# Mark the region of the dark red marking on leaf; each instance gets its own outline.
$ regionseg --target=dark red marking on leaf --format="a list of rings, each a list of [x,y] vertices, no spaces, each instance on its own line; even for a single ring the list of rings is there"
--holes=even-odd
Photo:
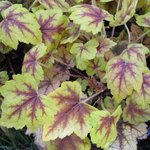
[[[105,133],[106,141],[110,135],[111,131],[111,128],[113,124],[114,126],[116,117],[112,116],[106,116],[108,117],[102,117],[101,120],[100,118],[101,124],[98,130],[96,131],[100,133],[101,133],[103,129],[106,129],[106,135]]]
[[[127,118],[129,115],[131,118],[131,120],[136,120],[137,118],[137,116],[144,117],[145,115],[147,115],[145,116],[150,115],[150,112],[149,114],[145,108],[144,109],[139,107],[138,104],[134,103],[135,102],[130,102],[128,106],[127,107],[126,114]]]
[[[49,127],[49,131],[47,132],[46,137],[51,131],[55,130],[55,128],[61,124],[63,124],[63,128],[66,128],[66,123],[67,125],[68,121],[73,119],[76,118],[80,124],[81,126],[81,130],[83,129],[83,125],[85,124],[84,116],[89,115],[90,115],[91,111],[93,110],[89,108],[89,107],[82,103],[79,103],[80,98],[78,94],[77,96],[77,93],[69,87],[67,87],[67,91],[71,92],[69,93],[71,94],[67,96],[63,96],[61,93],[56,96],[51,97],[59,100],[58,101],[57,105],[60,106],[65,104],[65,108],[62,109],[56,114],[54,123]]]
[[[24,110],[30,112],[29,115],[30,118],[31,116],[32,124],[34,119],[37,119],[36,112],[36,111],[40,109],[41,111],[42,109],[42,113],[45,114],[44,105],[41,101],[41,99],[39,95],[37,93],[31,86],[32,85],[24,84],[28,90],[24,91],[17,89],[14,91],[12,92],[15,92],[18,97],[20,96],[24,97],[22,98],[22,102],[18,104],[10,106],[11,110],[12,108],[13,110],[10,116],[9,117],[10,120],[13,116],[18,115],[18,119],[20,119],[22,111]]]
[[[62,4],[60,1],[62,0],[40,0],[42,2],[40,3],[44,3],[47,4],[50,9],[54,9],[54,5],[53,7],[54,3],[58,6],[58,7],[68,9],[63,5]]]
[[[100,9],[98,7],[86,4],[84,4],[80,7],[83,8],[83,12],[84,13],[80,14],[82,20],[82,17],[90,17],[94,20],[88,23],[90,24],[88,25],[95,24],[96,28],[97,27],[99,23],[103,21],[107,16],[107,14],[106,14]],[[88,13],[87,10],[86,9],[88,9]],[[84,11],[85,10],[87,11]]]
[[[80,145],[86,145],[86,142],[78,137],[77,135],[73,134],[70,136],[68,136],[62,139],[56,139],[56,143],[55,141],[56,145],[56,150],[79,150],[76,148],[78,148],[77,144],[78,145],[82,144]]]
[[[36,62],[38,58],[37,59],[38,52],[38,48],[37,48],[33,51],[34,52],[30,51],[27,53],[28,57],[29,58],[25,59],[24,63],[23,61],[23,66],[25,66],[27,72],[30,72],[30,69],[32,71],[32,75],[35,75],[36,69],[36,63],[38,62]]]
[[[100,60],[91,60],[90,65],[91,68],[96,71],[96,70],[100,68],[99,63],[98,65],[99,61]]]
[[[124,60],[120,59],[119,59],[117,63],[111,65],[112,69],[113,70],[121,69],[120,70],[116,75],[113,80],[113,81],[117,79],[118,77],[119,83],[119,91],[120,93],[122,89],[123,90],[121,86],[122,86],[122,82],[124,81],[125,85],[127,81],[126,80],[125,75],[127,71],[129,71],[131,76],[131,78],[135,78],[135,74],[136,74],[132,69],[132,67],[136,67],[138,66],[134,63],[130,62],[125,62]]]
[[[137,49],[138,49],[142,48],[137,46],[133,46],[131,47],[126,51],[129,58],[130,60],[130,57],[133,57],[131,56],[135,54],[137,58],[137,60],[144,62],[143,58],[141,54]]]
[[[12,30],[9,28],[13,28],[13,26],[17,26],[18,30],[20,30],[25,37],[24,32],[25,31],[26,31],[33,35],[35,37],[36,37],[35,33],[28,27],[28,23],[25,23],[17,19],[19,18],[16,17],[24,17],[24,15],[25,15],[29,12],[23,12],[25,13],[19,12],[20,13],[16,12],[15,13],[15,8],[13,11],[12,9],[3,21],[2,20],[1,27],[5,30],[6,36],[7,36],[12,40],[13,40],[11,36],[11,34]]]
[[[52,16],[45,20],[43,18],[41,14],[38,20],[38,24],[39,23],[41,27],[40,29],[42,33],[42,38],[44,42],[49,41],[52,43],[56,42],[55,41],[54,36],[53,38],[54,34],[59,34],[63,31],[64,27],[63,29],[62,24],[55,26],[54,27],[53,22],[55,19],[56,14],[53,14]]]
[[[144,76],[143,74],[143,79],[142,90],[141,88],[142,92],[143,93],[141,93],[144,98],[147,96],[145,95],[149,95],[150,97],[150,92],[149,92],[145,89],[150,89],[150,74],[145,74]]]
[[[6,2],[0,2],[0,3],[4,3],[4,5],[0,6],[0,13],[4,10],[8,8],[12,5],[12,3],[8,1],[4,1]]]

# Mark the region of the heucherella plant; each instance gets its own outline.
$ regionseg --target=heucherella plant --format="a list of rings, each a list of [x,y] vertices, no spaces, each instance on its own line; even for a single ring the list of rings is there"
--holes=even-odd
[[[147,44],[150,39],[150,12],[149,8],[150,4],[148,0],[64,0],[35,0],[29,9],[20,4],[14,4],[8,1],[0,1],[0,93],[0,124],[2,127],[19,129],[25,128],[35,135],[35,142],[44,149],[49,150],[92,150],[94,146],[107,150],[119,149],[124,150],[130,149],[137,150],[137,139],[146,138],[147,126],[145,122],[150,121],[150,76],[149,65],[147,61],[150,57],[149,45]],[[21,50],[25,58],[17,58],[22,60],[19,71],[15,72],[15,64],[12,64],[9,56],[15,53],[17,55]],[[3,68],[1,67],[7,60]],[[36,139],[40,140],[39,144]]]

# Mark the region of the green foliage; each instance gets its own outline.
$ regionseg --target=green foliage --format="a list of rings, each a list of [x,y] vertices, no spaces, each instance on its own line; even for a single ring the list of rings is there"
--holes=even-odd
[[[20,4],[15,4],[8,1],[0,1],[0,54],[6,62],[0,61],[0,105],[1,109],[0,120],[1,127],[20,129],[26,127],[28,131],[34,134],[36,142],[40,148],[52,150],[91,150],[94,143],[98,147],[112,150],[114,145],[119,149],[131,149],[135,149],[136,139],[141,135],[134,129],[139,129],[139,126],[144,125],[142,132],[146,132],[145,122],[150,120],[150,72],[146,60],[150,53],[148,43],[150,39],[148,34],[150,31],[150,15],[149,8],[150,4],[148,0],[139,1],[137,0],[98,0],[87,1],[79,0],[35,0],[30,8],[25,8]],[[16,64],[11,62],[10,56],[14,54],[20,53],[20,51],[25,52],[19,72],[17,74],[13,69]],[[129,130],[134,131],[135,136],[130,135],[128,139]],[[122,25],[123,32],[114,27]],[[27,46],[27,49],[23,50],[22,46]],[[127,26],[132,23],[131,29]],[[112,9],[116,6],[116,10]],[[112,32],[110,37],[110,29]]]

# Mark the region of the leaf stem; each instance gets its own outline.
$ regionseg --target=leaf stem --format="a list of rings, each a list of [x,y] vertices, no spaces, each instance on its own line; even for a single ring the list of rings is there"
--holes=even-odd
[[[137,38],[135,42],[139,41],[139,40],[149,33],[150,33],[150,30],[147,31]]]
[[[130,45],[131,41],[131,35],[128,27],[125,23],[124,25],[128,34],[128,42]]]
[[[102,90],[97,93],[96,93],[89,97],[81,101],[81,103],[85,103],[91,100],[96,97],[100,94],[106,90],[104,89]]]
[[[96,1],[94,0],[92,0],[91,3],[93,6],[96,6]]]
[[[38,0],[34,0],[34,1],[29,8],[29,12],[35,4],[38,3]]]
[[[116,12],[116,14],[119,10],[121,2],[121,0],[119,0],[117,5]],[[111,35],[111,40],[114,36],[115,30],[115,27],[113,27]]]

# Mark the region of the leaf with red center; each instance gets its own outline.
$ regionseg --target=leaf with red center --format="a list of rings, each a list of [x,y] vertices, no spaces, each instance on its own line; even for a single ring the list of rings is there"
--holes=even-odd
[[[77,61],[80,59],[81,61],[84,60],[82,61],[86,60],[90,60],[93,59],[96,55],[97,50],[96,49],[97,45],[98,47],[98,41],[94,39],[91,39],[91,40],[84,44],[82,43],[77,43],[73,44],[73,45],[70,50],[71,54],[73,54],[75,56]]]
[[[61,44],[72,43],[76,40],[77,40],[80,35],[80,26],[76,25],[72,23],[70,23],[68,28],[66,30],[62,38],[61,43]]]
[[[90,133],[92,142],[95,144],[97,144],[97,147],[100,147],[104,149],[107,149],[110,144],[116,139],[117,135],[117,125],[116,125],[119,119],[120,119],[120,115],[122,114],[121,106],[119,106],[113,114],[112,114],[107,111],[101,111],[93,112],[91,116],[91,123],[93,126]]]
[[[12,3],[8,1],[0,1],[0,13],[3,13],[1,12],[8,8],[12,5]]]
[[[150,120],[150,106],[145,103],[141,104],[143,105],[137,103],[136,100],[137,99],[138,99],[137,95],[133,95],[129,97],[126,102],[127,106],[124,108],[123,115],[123,119],[125,122],[129,122],[131,124],[136,124],[143,123],[149,120]]]
[[[110,23],[111,26],[119,26],[124,24],[128,22],[134,15],[136,10],[136,5],[137,7],[138,0],[123,0],[122,2],[122,6],[120,10],[116,12],[118,13],[115,14],[115,19],[111,22]]]
[[[59,46],[56,54],[54,54],[55,59],[59,62],[61,62],[67,65],[68,65],[69,69],[71,66],[73,68],[75,64],[74,63],[74,59],[72,55],[71,56],[69,49],[70,51],[70,46],[69,48],[66,46],[60,46],[60,48]]]
[[[112,15],[111,15],[106,11],[95,6],[87,4],[83,4],[79,5],[76,5],[70,9],[72,13],[69,18],[76,24],[80,25],[80,29],[85,31],[88,32],[92,32],[94,34],[98,34],[96,33],[101,32],[101,28],[103,27],[103,21],[105,20],[109,21],[112,20]]]
[[[94,111],[95,111],[95,108],[85,103],[84,104],[81,100],[80,101],[82,92],[81,93],[81,88],[80,84],[77,81],[73,82],[63,82],[60,88],[57,89],[53,92],[49,94],[47,98],[49,101],[53,101],[54,104],[55,102],[55,108],[56,106],[57,113],[54,117],[54,120],[50,123],[44,125],[43,136],[43,140],[45,141],[54,140],[57,138],[63,138],[72,134],[73,133],[77,134],[79,137],[84,138],[85,138],[90,131],[91,127],[91,125],[89,123],[90,114]]]
[[[127,96],[132,94],[133,90],[135,90],[139,92],[141,88],[143,80],[142,74],[142,70],[146,69],[142,66],[139,65],[135,62],[130,60],[126,60],[119,57],[114,57],[116,58],[111,59],[108,63],[106,67],[106,73],[105,77],[107,81],[107,85],[110,90],[111,88],[111,92],[114,97],[116,101],[120,102],[122,100]]]
[[[112,50],[110,49],[116,45],[117,44],[108,38],[106,38],[102,36],[98,38],[99,45],[97,49],[97,55],[102,56],[104,56],[105,52],[110,51],[108,50]]]
[[[73,134],[69,136],[64,137],[66,138],[60,139],[59,138],[54,141],[50,141],[48,144],[48,150],[89,150],[91,149],[91,145],[89,139],[86,137],[85,139],[81,139],[81,138],[74,134]]]
[[[45,45],[44,44],[40,44],[36,46],[35,46],[27,53],[26,53],[23,64],[22,69],[23,73],[29,73],[34,76],[37,81],[42,80],[44,77],[43,73],[44,75],[44,73],[39,61],[39,59],[45,55],[46,53],[46,49],[47,49]]]
[[[137,103],[142,105],[142,104],[146,103],[150,104],[150,91],[149,93],[150,89],[150,72],[146,72],[148,73],[144,73],[143,76],[143,81],[142,86],[139,92],[137,93],[138,92],[133,93],[135,94]]]
[[[136,17],[136,21],[139,26],[148,27],[150,27],[150,12],[147,13],[143,15],[138,16],[140,15],[137,15]]]
[[[7,81],[3,87],[1,89],[1,93],[4,98],[1,108],[2,108],[1,125],[9,128],[13,127],[17,129],[23,128],[25,126],[30,129],[30,130],[35,131],[39,128],[46,122],[47,122],[51,121],[52,117],[53,109],[49,103],[50,102],[38,93],[38,86],[36,80],[29,74],[25,74],[23,75],[17,75],[13,76],[13,80]]]
[[[67,12],[69,8],[69,4],[66,2],[64,1],[66,0],[38,0],[40,4],[44,6],[45,8],[49,10],[50,9],[60,9],[64,12]]]
[[[19,42],[30,43],[34,45],[37,44],[41,43],[41,36],[42,38],[41,32],[39,29],[40,27],[36,20],[35,21],[34,15],[27,10],[27,9],[22,7],[22,5],[16,4],[14,5],[13,5],[3,11],[2,16],[4,18],[2,22],[0,24],[0,40],[6,45],[11,47],[12,48],[17,49],[17,46]]]
[[[104,71],[106,66],[106,63],[103,57],[97,57],[92,60],[88,61],[86,71],[87,74],[92,76],[93,75],[99,72],[100,71]]]
[[[125,59],[128,59],[136,62],[137,63],[141,63],[145,65],[146,65],[146,59],[145,54],[146,54],[150,52],[148,48],[141,44],[132,44],[128,45],[127,49],[124,50],[121,56]]]
[[[56,47],[60,41],[62,34],[64,31],[67,25],[67,19],[62,13],[60,10],[40,10],[36,12],[36,16],[39,24],[40,25],[40,29],[42,33],[42,37],[43,43],[45,43],[46,46],[51,49],[54,47]]]

